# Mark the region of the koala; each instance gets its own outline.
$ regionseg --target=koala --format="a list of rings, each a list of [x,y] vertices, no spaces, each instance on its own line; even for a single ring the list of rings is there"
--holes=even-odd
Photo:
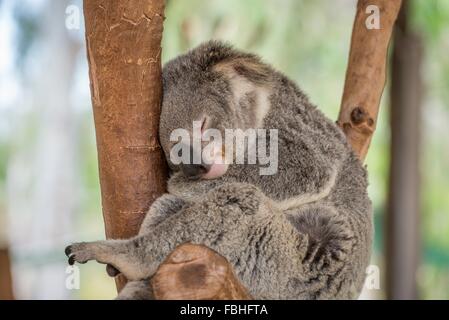
[[[366,268],[370,260],[373,232],[371,203],[367,194],[367,173],[361,162],[352,150],[340,128],[321,113],[308,99],[295,83],[253,54],[242,52],[218,41],[209,41],[167,63],[163,69],[163,100],[160,121],[159,138],[170,168],[168,192],[153,203],[146,216],[138,235],[130,239],[123,239],[75,243],[65,248],[70,264],[94,260],[107,265],[110,274],[122,273],[129,281],[119,295],[119,299],[151,298],[148,281],[168,254],[179,245],[187,242],[206,245],[226,258],[232,265],[237,276],[255,299],[348,299],[357,298],[363,286]],[[192,133],[194,120],[201,124],[201,132],[212,127],[223,133],[226,129],[277,129],[278,165],[276,174],[260,175],[260,163],[223,163],[222,159],[226,153],[224,149],[211,151],[212,160],[207,163],[173,163],[170,154],[176,142],[169,138],[172,132],[180,127]],[[192,143],[186,147],[194,154],[199,152]]]

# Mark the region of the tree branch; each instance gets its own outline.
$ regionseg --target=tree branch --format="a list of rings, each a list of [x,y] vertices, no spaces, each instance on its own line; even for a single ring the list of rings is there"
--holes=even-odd
[[[380,102],[386,79],[386,64],[388,47],[394,24],[401,5],[401,0],[359,0],[353,29],[349,59],[340,112],[337,123],[343,130],[354,150],[359,156],[362,161],[365,159],[377,122]],[[379,9],[380,29],[368,29],[366,25],[367,18],[373,13],[367,10],[368,6],[375,6]]]

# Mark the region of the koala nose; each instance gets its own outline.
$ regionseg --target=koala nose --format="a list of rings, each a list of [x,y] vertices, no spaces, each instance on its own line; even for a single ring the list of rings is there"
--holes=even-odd
[[[208,165],[200,164],[183,164],[182,163],[181,168],[183,172],[188,178],[192,180],[196,180],[200,178],[204,175],[209,171],[209,167]]]
[[[195,150],[190,146],[190,160],[188,164],[182,163],[181,165],[181,169],[183,172],[189,179],[196,180],[200,178],[208,172],[210,168],[210,166],[202,163],[200,164],[194,164],[194,154]]]

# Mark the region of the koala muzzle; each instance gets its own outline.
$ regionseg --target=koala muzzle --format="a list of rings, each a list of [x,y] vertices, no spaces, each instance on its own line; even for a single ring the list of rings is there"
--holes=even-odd
[[[197,156],[200,156],[201,153],[196,151],[190,145],[189,163],[182,163],[181,165],[181,169],[185,176],[192,180],[197,180],[199,179],[206,174],[207,174],[210,169],[210,166],[206,164],[205,165],[201,159],[201,163],[195,163],[194,158],[195,151]]]
[[[203,164],[182,164],[181,167],[182,171],[189,179],[194,180],[200,179],[203,175],[207,174],[208,171],[210,166]]]
[[[193,156],[195,151],[191,146],[190,151],[189,163],[181,163],[180,167],[182,171],[186,177],[192,180],[205,179],[215,179],[220,177],[225,174],[228,168],[228,165],[224,164],[221,156],[221,152],[217,155],[214,154],[215,158],[211,158],[206,161],[200,157],[202,163],[195,163],[194,159],[195,157]],[[196,155],[198,156],[198,152]]]

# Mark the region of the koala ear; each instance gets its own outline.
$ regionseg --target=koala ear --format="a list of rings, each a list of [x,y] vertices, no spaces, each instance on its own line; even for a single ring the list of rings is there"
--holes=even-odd
[[[245,127],[252,128],[258,128],[262,127],[263,121],[270,109],[270,104],[269,97],[271,93],[272,82],[271,77],[271,73],[269,67],[252,59],[246,58],[236,58],[221,62],[214,66],[214,71],[218,72],[224,75],[229,82],[233,97],[231,103],[237,116],[240,117]]]

